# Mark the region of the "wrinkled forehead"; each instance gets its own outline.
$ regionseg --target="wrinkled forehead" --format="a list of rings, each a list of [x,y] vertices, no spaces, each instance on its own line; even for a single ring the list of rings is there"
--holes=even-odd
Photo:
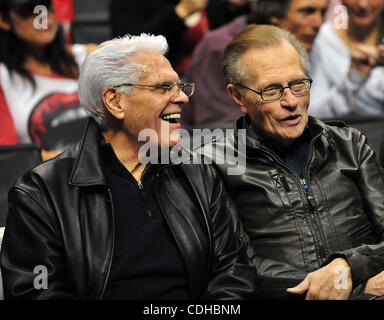
[[[173,78],[178,77],[167,58],[163,55],[157,52],[153,51],[143,51],[145,52],[136,53],[133,57],[137,64],[137,68],[139,72],[139,79],[143,80],[151,78],[172,77]]]
[[[284,40],[281,44],[268,46],[261,48],[250,48],[246,51],[244,53],[242,57],[242,66],[245,71],[245,78],[249,81],[260,81],[272,77],[281,77],[287,73],[304,74],[304,72],[301,61],[300,56],[293,46]]]
[[[134,54],[133,57],[137,65],[139,72],[143,73],[147,73],[156,72],[156,70],[162,68],[167,67],[171,67],[169,62],[166,57],[159,53],[154,51],[143,51]]]

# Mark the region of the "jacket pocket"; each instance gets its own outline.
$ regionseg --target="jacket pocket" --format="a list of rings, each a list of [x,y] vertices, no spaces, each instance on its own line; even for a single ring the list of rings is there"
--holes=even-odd
[[[347,235],[351,244],[355,246],[374,242],[375,240],[372,231],[370,223],[366,223],[349,232],[347,232]]]

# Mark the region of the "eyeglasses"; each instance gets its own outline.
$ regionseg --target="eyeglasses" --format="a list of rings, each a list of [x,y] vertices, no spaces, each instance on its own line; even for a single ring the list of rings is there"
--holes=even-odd
[[[119,85],[114,87],[127,86],[132,86],[141,87],[145,89],[156,90],[157,90],[162,94],[164,94],[169,93],[171,98],[173,98],[177,97],[181,90],[187,97],[191,97],[193,95],[195,88],[195,83],[187,82],[189,83],[178,83],[174,82],[168,85],[156,85],[136,84],[128,83]]]
[[[259,92],[255,90],[245,86],[241,84],[235,84],[238,86],[244,88],[253,92],[261,96],[263,101],[275,101],[280,99],[283,95],[284,89],[289,88],[294,96],[298,96],[303,95],[309,92],[313,81],[310,77],[303,79],[294,81],[290,83],[284,87],[280,85],[276,85],[265,88],[260,91]]]

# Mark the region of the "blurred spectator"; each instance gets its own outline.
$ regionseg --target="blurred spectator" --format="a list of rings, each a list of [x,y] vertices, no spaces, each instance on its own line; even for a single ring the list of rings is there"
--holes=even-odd
[[[329,21],[322,26],[311,53],[311,66],[310,74],[313,79],[313,87],[311,93],[311,106],[308,113],[320,118],[330,118],[347,115],[372,115],[384,112],[384,69],[381,65],[384,61],[384,46],[380,45],[383,34],[383,16],[384,0],[367,1],[357,0],[346,0],[342,1],[345,8],[341,7],[338,15],[334,17],[333,21]]]
[[[11,139],[1,142],[8,143],[25,143],[34,142],[39,144],[43,150],[51,150],[54,154],[80,138],[85,124],[86,115],[80,106],[77,91],[77,80],[79,73],[79,65],[85,57],[87,52],[93,49],[96,45],[75,45],[71,47],[67,46],[61,29],[56,20],[51,1],[44,0],[0,0],[0,105],[2,110],[8,110],[13,120],[15,130],[17,134],[17,141]],[[2,115],[0,127],[7,126],[12,130],[12,123],[10,116],[6,117]],[[47,153],[42,152],[44,160]],[[33,13],[36,8],[38,13]]]
[[[222,26],[223,25],[228,23],[237,17],[249,13],[249,2],[255,2],[258,0],[209,0],[206,9],[208,17],[210,28],[211,30]]]
[[[168,58],[178,72],[183,73],[188,63],[184,58],[186,54],[185,49],[188,48],[187,53],[188,55],[192,52],[193,48],[203,35],[209,28],[208,21],[204,10],[208,0],[143,0],[139,1],[111,0],[110,9],[110,20],[113,37],[126,35],[124,34],[138,35],[142,33],[147,33],[165,36],[169,44],[169,49]],[[188,34],[185,33],[189,30]]]
[[[209,32],[197,46],[193,54],[191,63],[185,77],[189,81],[196,82],[196,90],[194,95],[183,109],[182,118],[183,125],[187,127],[199,125],[209,125],[234,121],[241,115],[241,111],[235,104],[226,92],[225,81],[221,69],[221,63],[225,47],[237,33],[244,29],[249,23],[264,24],[273,24],[286,29],[293,33],[307,50],[311,49],[312,44],[319,29],[324,20],[324,16],[327,8],[327,0],[259,0],[251,6],[251,13],[237,18],[228,24]]]

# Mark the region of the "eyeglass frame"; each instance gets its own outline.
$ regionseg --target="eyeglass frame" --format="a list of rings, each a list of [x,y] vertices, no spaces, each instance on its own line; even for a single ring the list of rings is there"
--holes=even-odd
[[[265,88],[259,91],[257,91],[244,85],[240,83],[235,84],[235,85],[251,91],[259,95],[263,101],[267,101],[269,102],[273,101],[277,101],[281,99],[283,95],[286,88],[289,88],[292,94],[296,96],[304,95],[310,91],[313,80],[312,78],[307,75],[306,78],[298,80],[293,81],[286,86],[285,87],[281,86],[280,87],[280,95],[278,98],[274,98],[269,100],[268,99],[264,99],[262,94],[264,90],[268,88],[268,87]],[[293,82],[302,81],[304,80],[309,81],[309,85],[307,85],[307,91],[306,91],[302,93],[296,94],[292,91],[291,86],[295,83]]]
[[[166,85],[155,85],[137,84],[129,83],[121,84],[113,87],[128,86],[136,86],[144,88],[148,88],[161,89],[167,90],[167,92],[170,92],[175,85],[178,86],[178,91],[176,92],[176,96],[178,95],[180,91],[183,91],[183,92],[188,98],[192,96],[195,90],[195,83],[191,82],[182,83],[178,83],[174,82],[173,84],[168,86]],[[190,95],[188,95],[184,92],[183,89],[186,85],[191,85],[192,87],[192,91]]]

